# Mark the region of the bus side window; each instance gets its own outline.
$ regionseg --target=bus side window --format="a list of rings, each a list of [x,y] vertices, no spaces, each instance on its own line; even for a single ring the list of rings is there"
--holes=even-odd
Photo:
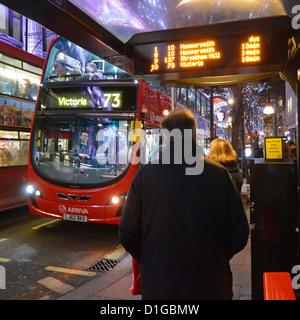
[[[0,146],[1,144],[0,151],[0,167],[13,166],[15,165],[15,162],[13,156],[12,151],[16,151],[14,148],[14,141],[8,141],[0,140]]]
[[[27,141],[21,141],[19,151],[18,149],[14,158],[15,164],[18,165],[27,165],[28,163],[28,156],[29,142]]]
[[[161,143],[162,145],[161,133],[159,129],[147,129],[146,132],[146,163],[147,163],[154,160],[159,158],[159,155],[161,151]]]

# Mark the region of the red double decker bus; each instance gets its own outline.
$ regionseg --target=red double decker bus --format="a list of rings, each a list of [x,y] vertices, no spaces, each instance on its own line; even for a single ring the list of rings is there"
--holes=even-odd
[[[159,133],[153,128],[158,128],[161,121],[171,108],[171,99],[145,82],[137,79],[108,63],[102,59],[59,36],[52,43],[49,49],[35,110],[31,134],[28,173],[29,211],[34,214],[74,221],[118,224],[126,196],[131,182],[141,163],[149,161],[157,152],[159,144]],[[140,131],[144,132],[143,147],[140,143]]]
[[[28,197],[26,192],[27,178],[28,147],[29,145],[30,132],[33,114],[44,64],[45,60],[8,44],[4,42],[0,41],[0,211],[9,209],[20,206],[27,205]]]

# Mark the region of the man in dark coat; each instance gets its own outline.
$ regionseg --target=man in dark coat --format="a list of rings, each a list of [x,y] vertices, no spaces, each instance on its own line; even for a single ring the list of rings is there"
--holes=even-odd
[[[297,148],[295,144],[292,140],[288,140],[288,143],[290,148],[291,154],[295,157],[293,158],[297,158]]]
[[[78,153],[80,157],[85,159],[90,157],[87,155],[88,142],[89,134],[87,131],[82,131],[81,134],[80,138],[80,142],[76,144],[72,147],[71,152],[76,153]]]
[[[164,164],[164,159],[158,163],[144,165],[137,173],[132,182],[123,211],[119,227],[119,240],[132,257],[141,262],[142,299],[177,299],[182,300],[189,299],[226,299],[226,263],[235,254],[242,250],[247,243],[249,230],[247,220],[241,200],[226,169],[220,165],[204,158],[204,171],[200,174],[187,174],[186,168],[193,166],[189,163],[174,164],[175,148],[171,142],[169,150],[171,155],[169,164]],[[188,110],[176,109],[162,122],[162,127],[170,131],[175,128],[184,129],[193,129],[193,134],[193,151],[197,148],[195,134],[196,125],[193,116]],[[185,154],[187,149],[182,148]]]

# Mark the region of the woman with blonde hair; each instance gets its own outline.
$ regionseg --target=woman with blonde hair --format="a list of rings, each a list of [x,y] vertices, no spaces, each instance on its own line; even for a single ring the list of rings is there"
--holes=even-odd
[[[243,181],[243,173],[239,170],[237,160],[237,155],[229,141],[221,138],[217,138],[212,141],[210,145],[209,152],[207,156],[208,159],[215,161],[219,163],[225,167],[231,176],[237,190],[241,192]],[[232,273],[229,260],[226,267],[227,269],[227,285],[226,283],[227,289],[227,300],[231,300],[233,296],[233,289],[232,291],[233,282]]]
[[[293,159],[294,157],[291,151],[289,144],[287,142],[283,142],[283,159]]]
[[[207,156],[208,159],[215,161],[219,163],[225,167],[230,174],[239,192],[241,192],[243,181],[243,173],[239,170],[237,160],[237,155],[229,141],[225,139],[220,138],[216,138],[211,142],[209,150],[209,154]]]

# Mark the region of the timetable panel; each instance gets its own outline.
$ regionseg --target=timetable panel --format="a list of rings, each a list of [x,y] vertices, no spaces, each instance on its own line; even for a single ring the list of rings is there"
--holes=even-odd
[[[287,60],[288,45],[286,37],[283,37],[275,30],[268,31],[247,33],[242,33],[216,37],[207,37],[203,36],[192,40],[175,41],[136,45],[134,50],[139,64],[136,65],[136,73],[149,74],[169,73],[174,72],[195,71],[241,67],[269,65],[284,64]]]

